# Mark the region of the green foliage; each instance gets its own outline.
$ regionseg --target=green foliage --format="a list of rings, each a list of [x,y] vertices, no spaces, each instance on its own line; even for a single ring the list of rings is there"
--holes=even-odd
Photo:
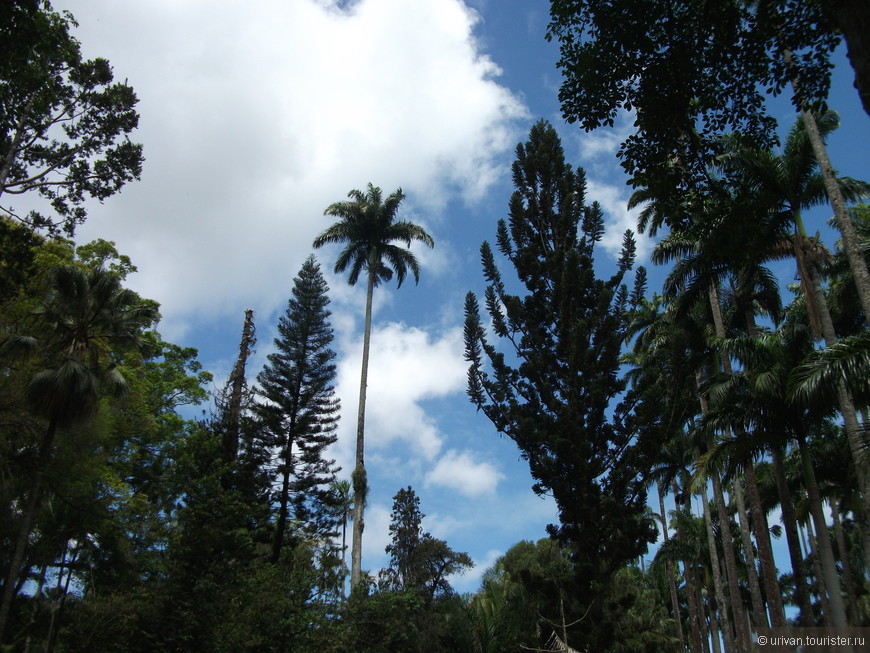
[[[48,2],[19,1],[4,9],[0,31],[4,36],[4,64],[0,66],[0,192],[5,204],[11,196],[34,192],[48,202],[57,217],[49,217],[34,211],[24,217],[16,215],[13,206],[6,204],[0,211],[25,222],[33,229],[45,229],[52,233],[63,232],[70,236],[87,217],[83,202],[89,197],[103,200],[119,191],[126,182],[139,178],[143,161],[142,146],[129,141],[129,135],[138,125],[137,96],[127,83],[113,83],[112,66],[104,59],[83,60],[79,42],[69,32],[75,21],[70,13],[55,13]]]
[[[741,132],[763,147],[773,146],[776,122],[766,111],[765,96],[780,93],[794,78],[799,89],[792,101],[798,109],[822,107],[827,96],[831,66],[830,55],[841,37],[824,10],[823,3],[747,3],[736,0],[713,2],[694,0],[676,3],[660,0],[639,3],[629,0],[604,3],[587,0],[552,0],[548,38],[559,41],[561,57],[558,64],[564,75],[559,97],[566,120],[580,123],[587,131],[605,125],[613,125],[620,111],[634,111],[636,129],[623,143],[618,155],[634,186],[650,188],[656,196],[682,202],[693,190],[706,186],[707,168],[720,150],[720,135]],[[787,48],[792,54],[792,67],[787,66],[782,53]]]
[[[280,318],[274,352],[257,378],[262,399],[255,408],[261,431],[258,436],[265,448],[278,450],[279,465],[270,472],[270,485],[280,487],[275,496],[278,508],[272,559],[277,561],[288,534],[291,539],[331,533],[335,523],[323,509],[328,485],[336,475],[334,461],[324,458],[326,448],[335,442],[340,405],[334,391],[335,375],[335,353],[331,348],[333,333],[329,318],[327,285],[312,255],[305,262],[296,278],[285,315]],[[288,533],[288,519],[293,526]]]
[[[603,234],[603,216],[598,204],[585,204],[585,175],[567,165],[556,131],[542,121],[533,127],[528,143],[519,145],[513,171],[516,190],[511,199],[509,220],[497,223],[498,249],[514,267],[526,294],[511,294],[498,269],[488,242],[480,248],[486,282],[485,304],[499,345],[490,344],[480,319],[477,299],[470,292],[466,300],[466,359],[470,362],[468,395],[502,433],[514,440],[530,467],[537,493],[552,494],[560,511],[560,524],[548,528],[573,554],[581,595],[591,604],[613,573],[629,560],[638,556],[656,536],[651,522],[644,516],[646,495],[642,480],[653,461],[646,454],[656,446],[638,447],[624,419],[631,406],[620,402],[611,415],[612,402],[618,401],[626,386],[619,373],[621,347],[626,328],[628,292],[621,282],[633,263],[634,242],[627,231],[617,271],[607,280],[597,280],[593,266],[595,249]]]
[[[413,241],[419,241],[430,247],[434,247],[434,242],[429,234],[418,225],[402,220],[396,220],[398,209],[405,196],[400,188],[383,200],[381,189],[369,183],[366,193],[355,189],[349,192],[350,201],[333,203],[324,213],[340,219],[314,239],[314,247],[318,248],[328,244],[345,244],[344,249],[340,252],[335,265],[335,273],[341,273],[350,268],[349,283],[355,285],[363,271],[372,276],[375,285],[391,279],[395,271],[398,287],[402,284],[409,269],[419,283],[419,265],[414,255],[408,249]],[[404,242],[406,249],[396,245],[393,241]]]
[[[390,556],[390,566],[381,573],[381,586],[394,591],[414,591],[429,604],[437,597],[453,594],[447,576],[457,573],[461,573],[474,564],[466,553],[454,552],[445,541],[434,538],[422,530],[422,520],[424,516],[419,509],[419,498],[410,486],[395,494],[390,527],[391,541],[385,549]]]

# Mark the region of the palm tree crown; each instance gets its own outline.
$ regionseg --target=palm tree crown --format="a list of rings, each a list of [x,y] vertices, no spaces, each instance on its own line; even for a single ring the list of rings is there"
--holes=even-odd
[[[313,245],[317,248],[329,243],[346,244],[335,262],[335,273],[342,273],[349,269],[348,283],[355,285],[362,271],[374,272],[374,285],[391,280],[395,270],[398,286],[402,285],[409,269],[418,283],[420,270],[417,258],[407,249],[415,239],[433,248],[435,242],[422,227],[404,220],[396,221],[396,213],[405,196],[400,188],[383,200],[381,189],[369,183],[367,192],[354,189],[348,193],[349,201],[337,202],[329,206],[324,213],[340,219],[315,238]],[[393,243],[397,241],[405,244],[405,248]]]

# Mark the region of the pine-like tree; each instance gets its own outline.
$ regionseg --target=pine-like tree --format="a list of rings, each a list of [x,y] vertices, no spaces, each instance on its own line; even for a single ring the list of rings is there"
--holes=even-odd
[[[325,449],[334,442],[340,404],[334,393],[335,353],[330,347],[333,337],[328,308],[327,284],[314,257],[309,256],[296,278],[285,315],[280,318],[278,326],[279,335],[275,340],[276,351],[268,356],[268,362],[257,377],[261,399],[257,405],[264,443],[277,451],[278,463],[274,469],[278,509],[273,542],[272,559],[277,561],[291,530],[288,525],[291,519],[304,531],[324,534],[332,528],[321,503],[336,472],[335,462],[324,457]]]
[[[547,529],[572,551],[578,573],[578,591],[584,591],[590,607],[604,584],[620,566],[641,554],[656,537],[652,523],[644,517],[646,494],[642,482],[649,443],[636,441],[623,419],[631,407],[623,402],[625,383],[618,373],[630,295],[622,280],[633,264],[635,245],[630,232],[626,232],[616,273],[606,280],[597,279],[593,266],[594,251],[604,234],[603,215],[598,203],[585,204],[585,175],[566,163],[559,138],[553,127],[542,120],[532,128],[528,143],[519,145],[513,171],[516,190],[510,201],[508,221],[498,221],[497,248],[514,267],[525,292],[522,296],[510,294],[487,242],[481,248],[486,287],[485,304],[498,345],[490,343],[480,319],[478,301],[472,292],[467,296],[465,333],[470,397],[500,431],[516,442],[536,481],[534,491],[554,496],[562,523]]]
[[[453,551],[444,540],[436,539],[422,529],[422,520],[424,516],[419,507],[419,499],[411,486],[395,494],[390,526],[391,542],[384,550],[390,555],[390,566],[381,572],[381,584],[387,588],[399,591],[414,591],[430,602],[437,596],[449,595],[453,591],[447,578],[450,575],[463,572],[473,564],[467,553]]]

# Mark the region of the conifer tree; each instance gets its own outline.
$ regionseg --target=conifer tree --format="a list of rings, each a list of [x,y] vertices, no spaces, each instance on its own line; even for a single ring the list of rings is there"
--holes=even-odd
[[[268,356],[268,362],[257,378],[262,399],[257,406],[265,444],[276,449],[278,461],[274,473],[280,486],[277,492],[278,513],[274,533],[272,559],[277,562],[288,535],[288,523],[291,518],[307,531],[324,532],[330,528],[321,504],[336,471],[334,461],[324,458],[324,450],[337,439],[335,433],[340,405],[334,393],[335,367],[335,353],[330,347],[333,337],[328,308],[327,284],[314,257],[310,256],[305,262],[296,278],[285,315],[280,318],[278,326],[279,336],[274,340],[276,351]]]
[[[391,542],[384,550],[390,555],[390,566],[381,572],[381,585],[391,589],[401,591],[416,591],[430,603],[437,595],[449,595],[452,591],[447,576],[457,573],[462,573],[473,564],[467,553],[453,551],[444,540],[436,539],[422,529],[422,520],[424,516],[419,507],[419,499],[411,486],[395,494],[390,526]]]
[[[650,521],[644,518],[646,495],[641,482],[649,443],[636,441],[624,424],[630,405],[623,403],[625,383],[619,374],[621,343],[625,332],[629,293],[621,281],[634,263],[635,245],[630,232],[626,232],[616,272],[606,281],[596,278],[592,259],[604,233],[603,213],[598,203],[585,204],[585,173],[566,164],[557,132],[543,120],[532,128],[528,143],[518,145],[513,174],[516,189],[509,203],[509,219],[498,221],[497,248],[514,267],[525,294],[510,294],[488,242],[480,246],[486,285],[485,304],[497,344],[491,343],[481,322],[477,298],[472,292],[467,295],[465,335],[470,399],[502,433],[515,441],[531,469],[536,493],[553,495],[559,510],[560,526],[550,525],[547,530],[572,551],[576,566],[578,587],[591,607],[606,580],[628,561],[639,556],[656,537]]]

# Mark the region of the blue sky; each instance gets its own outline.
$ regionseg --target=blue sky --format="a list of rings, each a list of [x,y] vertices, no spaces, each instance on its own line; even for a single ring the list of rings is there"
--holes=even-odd
[[[158,0],[56,0],[55,7],[74,11],[85,55],[109,58],[119,79],[127,79],[140,96],[141,124],[135,138],[146,147],[143,177],[103,204],[94,204],[76,240],[109,239],[140,268],[130,285],[162,305],[161,333],[170,341],[199,348],[202,363],[223,382],[236,354],[245,308],[254,308],[259,346],[247,369],[252,380],[271,351],[278,316],[284,311],[294,276],[311,250],[311,240],[330,223],[323,208],[371,182],[389,193],[401,186],[407,196],[402,216],[424,225],[437,242],[434,250],[418,251],[423,270],[419,286],[383,287],[376,292],[368,407],[366,456],[372,493],[367,511],[363,568],[376,569],[384,564],[392,495],[411,484],[420,497],[425,529],[473,557],[477,567],[453,584],[461,591],[474,591],[483,570],[517,540],[543,538],[545,525],[555,519],[555,506],[531,493],[531,478],[512,441],[500,437],[466,400],[461,331],[464,294],[483,289],[478,253],[481,241],[494,238],[495,222],[506,214],[514,149],[538,118],[548,119],[559,129],[568,160],[587,168],[590,198],[600,201],[607,215],[609,252],[616,254],[623,230],[635,224],[625,205],[629,192],[614,153],[629,123],[588,135],[564,123],[558,111],[558,47],[544,40],[550,4],[544,0],[375,0],[260,0],[254,3]],[[333,455],[351,475],[365,291],[332,274],[335,249],[315,252],[330,283],[343,418]],[[841,173],[867,179],[870,120],[861,110],[841,53],[830,105],[841,112],[843,127],[830,138],[832,160]],[[828,214],[825,209],[809,217],[809,229],[822,229]],[[786,129],[795,117],[783,102],[776,111]],[[640,254],[645,258],[651,244],[640,237]]]

